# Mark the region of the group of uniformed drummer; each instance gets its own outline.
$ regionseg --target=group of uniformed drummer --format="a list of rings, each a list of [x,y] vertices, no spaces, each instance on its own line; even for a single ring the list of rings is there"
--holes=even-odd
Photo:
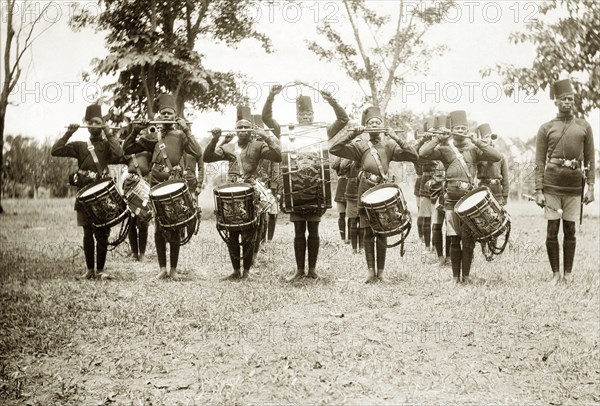
[[[367,266],[366,284],[383,280],[388,245],[386,235],[375,232],[361,196],[378,185],[394,183],[388,169],[391,161],[407,161],[416,164],[418,178],[415,187],[418,210],[417,223],[419,238],[428,250],[434,250],[440,265],[446,265],[449,256],[452,269],[452,284],[469,283],[476,238],[455,210],[455,205],[479,184],[487,187],[487,191],[503,206],[508,201],[509,183],[507,162],[494,147],[495,135],[488,124],[479,125],[476,137],[470,133],[466,113],[461,110],[425,119],[422,131],[415,131],[415,142],[410,145],[401,133],[383,126],[384,118],[378,108],[370,107],[363,111],[360,126],[347,130],[336,136],[350,122],[347,113],[327,91],[320,92],[333,109],[337,120],[326,128],[333,168],[338,173],[338,186],[335,196],[339,215],[338,224],[341,240],[351,243],[354,254],[364,249]],[[252,116],[249,107],[239,106],[236,124],[237,142],[231,145],[232,135],[223,136],[221,129],[212,129],[212,137],[204,153],[191,133],[186,121],[176,117],[175,98],[165,93],[158,98],[160,119],[174,124],[161,124],[154,137],[140,136],[148,123],[134,124],[122,147],[103,120],[100,105],[88,106],[85,119],[90,126],[90,139],[86,142],[67,142],[79,126],[73,123],[52,148],[52,155],[77,158],[79,167],[76,184],[78,190],[107,175],[107,165],[127,162],[129,175],[124,185],[125,192],[134,187],[137,179],[149,177],[151,187],[173,178],[183,179],[196,198],[202,189],[203,162],[229,161],[228,182],[263,183],[274,197],[282,196],[280,163],[282,159],[281,126],[273,117],[272,105],[283,86],[275,85],[268,96],[261,116]],[[557,118],[541,126],[537,136],[536,167],[536,201],[544,209],[548,224],[546,246],[555,284],[561,280],[558,232],[562,213],[564,235],[563,248],[563,280],[570,281],[575,249],[575,222],[583,203],[594,201],[594,144],[590,124],[572,114],[574,93],[568,79],[553,83],[552,94],[559,111]],[[326,209],[320,207],[313,210],[292,211],[290,219],[294,224],[294,252],[297,266],[287,281],[294,281],[304,277],[317,279],[317,259],[320,245],[319,222]],[[78,225],[84,228],[83,244],[86,262],[85,278],[111,278],[104,269],[110,231],[109,227],[94,227],[77,200],[75,207]],[[248,276],[256,254],[256,229],[230,229],[227,241],[233,272],[227,279],[244,279]],[[180,230],[164,230],[157,221],[155,240],[161,279],[176,276],[181,234]],[[133,256],[141,262],[145,255],[149,217],[137,215],[129,228],[129,239]],[[301,95],[297,101],[298,126],[311,125],[314,117],[311,99]],[[275,228],[278,205],[274,202],[258,238],[272,240]],[[166,265],[166,243],[170,244],[170,269]],[[445,253],[442,230],[445,223],[446,233]],[[264,123],[273,135],[263,130]]]

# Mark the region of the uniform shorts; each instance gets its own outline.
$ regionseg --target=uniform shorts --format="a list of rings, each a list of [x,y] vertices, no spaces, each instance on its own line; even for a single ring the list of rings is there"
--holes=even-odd
[[[419,199],[418,212],[418,216],[421,217],[431,217],[432,215],[432,205],[430,197],[422,196]]]
[[[461,235],[460,220],[457,214],[452,210],[445,210],[446,224],[447,224],[446,231],[446,236],[457,236]]]
[[[556,220],[561,219],[574,222],[578,221],[580,213],[581,196],[568,196],[556,195],[548,193],[543,193],[546,201],[546,207],[544,208],[545,214],[545,218],[548,220]],[[552,209],[562,209],[563,213],[562,214]]]
[[[354,218],[359,217],[358,202],[358,200],[351,200],[347,199],[346,202],[346,216],[349,218]]]

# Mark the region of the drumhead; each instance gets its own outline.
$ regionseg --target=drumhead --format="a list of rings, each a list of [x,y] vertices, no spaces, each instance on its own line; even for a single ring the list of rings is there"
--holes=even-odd
[[[250,189],[250,187],[244,186],[227,186],[219,188],[219,192],[222,192],[233,193],[245,191]]]
[[[392,198],[398,194],[398,189],[393,187],[385,187],[380,189],[379,189],[364,195],[363,196],[362,201],[367,204],[373,204],[383,202],[388,200]]]
[[[481,190],[468,197],[464,200],[458,205],[456,206],[455,211],[459,212],[463,212],[468,210],[474,207],[479,203],[484,200],[489,192],[486,190]]]
[[[80,197],[84,197],[87,196],[92,195],[101,190],[106,188],[111,182],[111,180],[106,180],[95,185],[84,191],[80,194]]]
[[[182,182],[175,182],[156,188],[151,194],[154,196],[161,196],[169,194],[175,192],[184,188],[186,183]]]

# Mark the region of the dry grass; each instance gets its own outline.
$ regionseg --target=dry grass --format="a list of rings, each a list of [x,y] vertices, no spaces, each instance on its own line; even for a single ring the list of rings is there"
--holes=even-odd
[[[334,209],[323,221],[319,269],[323,279],[286,285],[283,277],[293,269],[292,225],[281,215],[275,242],[265,246],[250,280],[239,284],[219,281],[230,271],[226,249],[217,235],[213,219],[202,222],[199,235],[183,248],[180,269],[186,272],[182,281],[158,282],[151,280],[158,269],[152,243],[147,261],[140,265],[124,257],[125,247],[109,254],[108,266],[119,278],[112,282],[77,282],[73,278],[84,269],[80,229],[76,229],[71,200],[3,201],[7,214],[0,218],[1,337],[0,342],[0,401],[5,404],[394,404],[409,403],[596,404],[600,402],[599,333],[599,241],[597,208],[579,232],[574,285],[551,287],[546,283],[549,273],[544,246],[545,222],[534,204],[511,205],[515,244],[491,264],[478,255],[473,272],[477,279],[472,286],[449,287],[450,270],[432,267],[412,232],[404,259],[396,249],[388,254],[388,283],[364,286],[364,257],[351,255],[349,247],[338,242]]]

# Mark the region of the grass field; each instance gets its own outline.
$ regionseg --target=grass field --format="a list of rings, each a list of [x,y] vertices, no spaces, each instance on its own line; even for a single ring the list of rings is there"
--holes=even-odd
[[[60,404],[83,405],[122,404],[415,404],[600,404],[599,237],[598,203],[586,208],[585,224],[579,230],[574,284],[551,287],[544,243],[546,226],[541,211],[532,203],[515,203],[508,206],[513,222],[513,245],[493,262],[487,263],[478,251],[472,272],[475,284],[450,288],[451,269],[433,267],[412,230],[404,258],[397,249],[388,253],[388,282],[364,286],[365,260],[339,241],[335,210],[330,210],[321,224],[320,280],[286,284],[283,279],[294,267],[292,226],[282,214],[273,242],[264,247],[249,280],[235,283],[219,281],[230,272],[228,254],[216,231],[214,219],[207,215],[191,243],[183,247],[179,267],[184,273],[181,281],[154,281],[158,266],[151,237],[146,262],[139,264],[126,257],[126,244],[109,254],[107,268],[117,276],[117,281],[75,281],[84,268],[80,229],[76,227],[71,200],[3,200],[6,214],[0,217],[1,336],[0,341],[0,402],[4,404]],[[204,214],[213,209],[208,197]]]

